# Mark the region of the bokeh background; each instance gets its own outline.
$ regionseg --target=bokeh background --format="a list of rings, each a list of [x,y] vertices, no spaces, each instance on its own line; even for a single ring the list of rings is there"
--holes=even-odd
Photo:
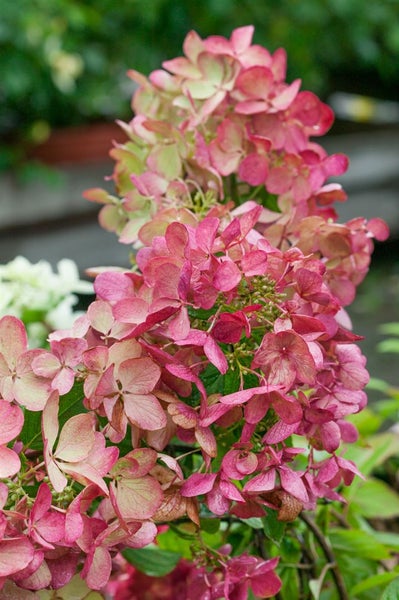
[[[301,77],[304,89],[313,90],[336,111],[337,119],[329,135],[320,141],[328,151],[348,153],[351,162],[350,171],[340,180],[349,194],[349,201],[339,210],[342,221],[357,216],[381,216],[388,221],[392,233],[389,241],[377,246],[369,277],[361,287],[356,301],[350,310],[355,330],[367,337],[362,349],[368,356],[371,373],[399,385],[397,355],[377,353],[376,346],[383,338],[379,328],[382,323],[399,320],[399,0],[314,0],[147,0],[0,0],[0,262],[5,263],[21,253],[33,262],[43,258],[54,264],[63,257],[74,258],[82,272],[93,265],[128,264],[129,249],[118,244],[114,236],[101,230],[96,222],[97,207],[82,199],[85,188],[101,185],[113,167],[107,156],[112,140],[122,136],[113,122],[131,119],[130,98],[135,88],[126,73],[131,67],[146,74],[160,66],[163,60],[179,55],[186,32],[194,28],[202,37],[214,34],[228,36],[235,27],[252,24],[256,27],[254,41],[273,51],[282,45],[288,52],[288,80]]]

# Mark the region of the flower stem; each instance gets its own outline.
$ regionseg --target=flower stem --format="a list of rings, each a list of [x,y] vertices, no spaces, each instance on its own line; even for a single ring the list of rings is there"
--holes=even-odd
[[[313,533],[323,552],[330,565],[332,576],[334,580],[340,600],[350,600],[347,592],[343,578],[336,561],[334,553],[328,541],[321,530],[312,519],[303,512],[299,515],[301,519]]]

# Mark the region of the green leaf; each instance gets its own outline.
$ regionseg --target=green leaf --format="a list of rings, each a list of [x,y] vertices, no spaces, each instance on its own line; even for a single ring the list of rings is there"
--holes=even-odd
[[[192,320],[193,319],[198,319],[206,321],[212,316],[216,313],[217,308],[216,307],[209,309],[204,309],[198,308],[188,307],[188,313]]]
[[[382,595],[380,600],[398,600],[399,596],[399,577],[392,581],[387,587]]]
[[[21,432],[19,438],[23,443],[25,447],[34,450],[43,450],[43,442],[41,434],[41,419],[42,411],[36,411],[34,412],[24,409],[24,424]]]
[[[398,572],[397,570],[393,572],[386,572],[377,574],[370,577],[360,582],[353,587],[350,591],[350,596],[352,597],[363,592],[378,586],[384,585],[390,582],[398,576]]]
[[[191,548],[193,543],[193,539],[192,536],[188,539],[183,538],[176,533],[171,527],[165,531],[157,535],[157,544],[161,550],[170,551],[180,554],[181,557],[190,560],[192,559],[192,552]]]
[[[373,535],[364,531],[355,529],[346,530],[336,529],[330,530],[329,538],[332,546],[337,555],[341,553],[373,560],[382,560],[390,558],[390,554],[386,547],[377,541]]]
[[[266,536],[278,545],[279,545],[284,535],[286,527],[285,523],[277,519],[277,511],[273,510],[269,508],[265,508],[266,516],[262,518],[263,525],[263,529]]]
[[[349,420],[355,424],[361,436],[368,436],[377,433],[381,426],[383,419],[380,415],[372,411],[368,408],[366,408],[357,414],[352,416]]]
[[[219,531],[220,525],[220,520],[216,518],[201,518],[200,521],[200,529],[209,533],[213,534]]]
[[[181,555],[175,552],[146,547],[146,548],[137,549],[129,548],[123,551],[122,553],[126,560],[140,571],[150,576],[157,577],[161,577],[167,575],[175,568],[181,557]]]
[[[65,395],[60,397],[59,413],[58,418],[59,418],[60,430],[69,418],[76,415],[87,412],[87,410],[83,404],[84,395],[83,388],[83,383],[79,382],[74,384],[73,388]]]
[[[209,364],[201,374],[200,377],[206,389],[208,394],[219,393],[223,393],[224,383],[224,377],[213,364]]]
[[[399,353],[399,339],[393,338],[389,338],[377,344],[377,348],[378,352],[385,353]]]
[[[371,377],[367,385],[367,389],[370,389],[382,392],[382,393],[386,393],[386,392],[389,388],[389,384],[384,380],[378,378],[372,377]]]
[[[382,325],[379,326],[378,329],[381,333],[389,335],[395,335],[399,336],[399,322],[395,322],[391,323],[386,323]]]
[[[226,373],[224,377],[223,394],[226,395],[236,392],[239,388],[240,378],[239,368],[235,368],[234,370],[229,369]]]
[[[373,535],[377,541],[392,551],[399,552],[399,534],[397,533],[385,531],[374,531]]]
[[[299,574],[297,569],[289,568],[284,568],[279,574],[282,581],[282,588],[280,592],[281,597],[285,600],[293,600],[301,597],[300,590],[300,585]]]
[[[251,517],[251,518],[241,519],[239,520],[253,529],[263,529],[263,519],[255,517]]]
[[[387,519],[395,517],[399,515],[399,495],[389,486],[383,481],[374,478],[370,478],[357,488],[356,492],[352,497],[352,503],[356,503],[356,509],[364,516],[370,518],[378,518]]]
[[[278,546],[278,552],[280,555],[282,560],[286,563],[294,564],[300,562],[302,553],[302,549],[300,543],[296,538],[285,535],[284,534],[280,542],[275,542],[276,546]]]
[[[367,446],[363,447],[360,443],[355,444],[347,448],[345,455],[346,458],[354,461],[360,471],[364,476],[368,476],[376,467],[384,463],[389,457],[399,454],[399,437],[393,433],[389,432],[385,432],[373,436],[367,439]],[[353,489],[346,494],[347,498],[351,497]]]
[[[385,418],[390,419],[397,421],[398,420],[399,406],[399,390],[390,388],[386,391],[393,397],[382,400],[378,400],[378,412],[381,416]]]

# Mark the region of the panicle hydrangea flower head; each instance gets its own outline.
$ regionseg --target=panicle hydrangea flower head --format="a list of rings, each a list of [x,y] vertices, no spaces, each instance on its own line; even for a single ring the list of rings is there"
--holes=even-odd
[[[204,518],[244,521],[274,511],[278,522],[294,521],[303,509],[315,509],[318,499],[343,500],[337,487],[350,484],[359,471],[339,453],[340,444],[354,442],[358,433],[346,417],[363,409],[368,371],[343,306],[350,304],[368,268],[373,238],[384,240],[388,232],[382,220],[358,218],[339,225],[333,204],[347,199],[344,191],[329,179],[345,172],[348,159],[340,154],[330,156],[312,139],[322,135],[332,126],[333,111],[310,92],[300,90],[301,81],[286,82],[286,54],[281,48],[273,54],[252,42],[253,26],[236,29],[229,39],[214,35],[203,40],[193,31],[184,40],[184,56],[169,60],[148,77],[129,72],[138,85],[131,104],[136,115],[123,126],[129,142],[113,147],[115,196],[97,187],[86,192],[87,199],[101,204],[100,224],[117,233],[121,242],[138,247],[131,269],[100,269],[94,283],[95,298],[84,315],[49,335],[49,350],[27,350],[27,334],[21,320],[28,305],[53,314],[70,306],[71,292],[86,291],[71,263],[60,263],[58,276],[43,262],[33,268],[21,257],[0,277],[25,281],[30,287],[17,303],[12,286],[6,286],[2,301],[17,312],[0,320],[0,473],[9,478],[8,486],[0,484],[0,584],[7,576],[19,589],[63,588],[78,570],[90,589],[103,590],[111,576],[115,558],[125,548],[141,548],[155,541],[160,525],[184,519],[193,538],[191,567],[181,562],[176,570],[186,578],[182,599],[272,597],[280,591],[281,581],[275,572],[280,559],[257,556],[258,546],[237,557],[230,546],[209,546],[200,534]],[[30,431],[33,413],[40,413],[41,433]]]

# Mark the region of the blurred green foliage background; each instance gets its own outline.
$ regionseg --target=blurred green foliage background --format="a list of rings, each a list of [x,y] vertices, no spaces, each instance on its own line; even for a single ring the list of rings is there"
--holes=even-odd
[[[0,169],[9,167],[22,158],[26,144],[44,141],[52,128],[99,120],[130,119],[130,99],[134,84],[125,76],[129,67],[147,73],[160,66],[162,61],[181,54],[184,37],[193,28],[203,37],[214,34],[228,36],[235,27],[252,24],[256,27],[254,41],[266,46],[271,52],[282,45],[288,52],[288,81],[301,76],[304,89],[310,89],[325,98],[334,90],[354,91],[380,98],[395,99],[399,85],[399,0],[290,0],[203,0],[197,3],[190,0],[128,0],[118,3],[113,0],[0,0],[0,138]]]

